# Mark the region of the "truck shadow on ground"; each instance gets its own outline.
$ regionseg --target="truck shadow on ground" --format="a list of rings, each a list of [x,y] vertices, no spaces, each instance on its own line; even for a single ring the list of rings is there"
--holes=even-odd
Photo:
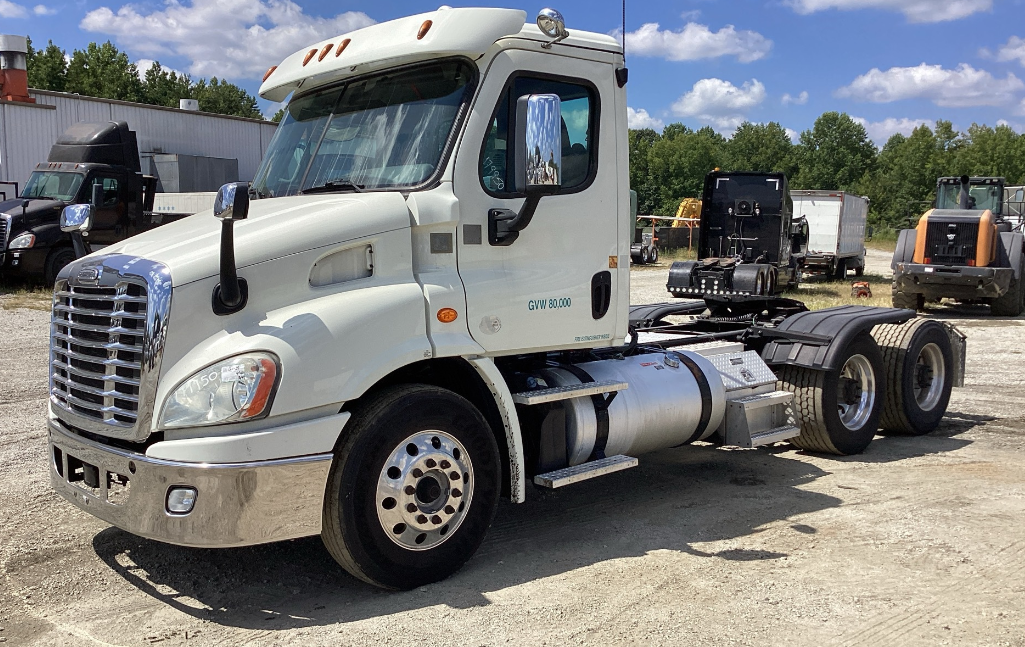
[[[704,559],[743,561],[780,559],[788,555],[758,541],[751,549],[733,546],[719,551],[707,550],[706,542],[742,539],[793,517],[842,505],[842,499],[800,488],[831,473],[795,457],[793,449],[783,445],[771,452],[719,449],[707,444],[643,456],[639,467],[559,491],[532,490],[525,505],[503,502],[484,545],[462,570],[446,581],[406,592],[382,592],[347,575],[331,558],[318,537],[237,549],[188,549],[143,539],[112,527],[93,538],[94,552],[120,577],[167,606],[200,619],[232,627],[270,630],[338,624],[430,607],[467,608],[491,604],[487,593],[618,559],[636,557],[658,550],[678,551]],[[951,437],[963,430],[949,426],[937,436],[909,439],[877,439],[865,455],[851,459],[876,462],[955,450],[968,442]],[[817,529],[799,523],[791,525],[795,532],[814,534]]]

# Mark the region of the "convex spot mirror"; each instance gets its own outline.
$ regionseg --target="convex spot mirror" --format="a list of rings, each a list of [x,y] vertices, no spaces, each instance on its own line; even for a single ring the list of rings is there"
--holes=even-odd
[[[540,195],[557,193],[561,187],[562,159],[561,100],[556,94],[534,94],[521,97],[517,100],[516,115],[515,179],[517,189],[527,195]]]
[[[60,227],[62,231],[70,233],[75,232],[88,232],[92,226],[93,207],[89,204],[73,204],[65,207],[62,211],[60,219]]]
[[[248,184],[244,182],[226,183],[219,189],[214,202],[213,213],[214,217],[219,219],[233,221],[246,219],[248,214],[249,202]]]

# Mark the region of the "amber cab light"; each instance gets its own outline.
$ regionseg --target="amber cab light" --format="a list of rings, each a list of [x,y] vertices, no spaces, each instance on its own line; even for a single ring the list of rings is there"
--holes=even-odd
[[[277,68],[277,66],[271,66],[266,72],[262,80],[265,82],[274,72]]]
[[[329,43],[323,47],[318,57],[318,62],[323,60],[331,50],[333,47],[333,43]]]
[[[449,323],[453,322],[457,319],[458,315],[457,310],[450,308],[441,308],[437,313],[437,318],[440,322],[445,323]]]
[[[303,62],[303,66],[306,66],[315,55],[317,54],[318,50],[314,48],[314,49],[309,50],[305,57]]]
[[[347,48],[351,41],[352,40],[347,38],[340,42],[336,50],[335,55],[336,57],[341,55],[343,51]]]
[[[432,20],[425,20],[420,27],[417,35],[417,39],[420,40],[424,38],[432,26]]]

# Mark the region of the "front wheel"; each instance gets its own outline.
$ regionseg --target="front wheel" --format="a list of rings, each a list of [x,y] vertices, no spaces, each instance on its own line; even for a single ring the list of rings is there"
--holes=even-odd
[[[828,371],[814,370],[796,366],[785,366],[779,376],[778,389],[792,391],[801,433],[788,441],[802,449],[832,454],[847,455],[861,453],[869,445],[878,427],[887,384],[880,349],[869,333],[863,332],[854,337],[838,358],[838,367]]]
[[[388,589],[408,589],[444,579],[459,569],[479,547],[496,512],[502,471],[496,441],[486,420],[471,403],[451,391],[427,385],[402,385],[384,390],[355,412],[336,451],[325,498],[322,538],[330,554],[351,574],[367,582]]]
[[[76,260],[77,257],[73,249],[69,247],[56,247],[49,252],[45,261],[44,272],[44,280],[47,286],[51,286],[55,284],[59,272],[67,265]]]

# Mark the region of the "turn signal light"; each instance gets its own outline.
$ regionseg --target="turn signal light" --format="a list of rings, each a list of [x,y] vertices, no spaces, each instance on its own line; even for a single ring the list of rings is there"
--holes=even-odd
[[[277,68],[277,66],[273,66],[268,69],[263,77],[262,81],[266,81],[274,72]]]
[[[341,55],[343,51],[347,48],[351,41],[352,40],[347,38],[340,42],[336,50],[335,55],[336,57]]]
[[[932,259],[929,257],[925,257],[924,260],[924,264],[930,264],[932,263]]]
[[[432,26],[432,20],[425,20],[420,27],[417,35],[417,39],[420,40],[424,38]]]
[[[445,323],[449,323],[453,322],[457,319],[458,315],[457,310],[450,308],[441,308],[437,313],[437,318],[440,322]]]
[[[971,267],[972,267],[976,266],[976,262],[975,259],[970,259],[967,261],[967,265]]]

